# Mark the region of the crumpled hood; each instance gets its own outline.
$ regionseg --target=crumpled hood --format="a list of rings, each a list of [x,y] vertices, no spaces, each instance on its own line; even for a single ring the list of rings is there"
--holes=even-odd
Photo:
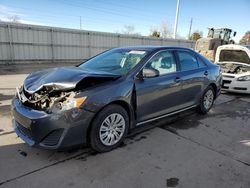
[[[59,68],[46,69],[44,70],[32,73],[25,79],[24,84],[24,89],[29,93],[34,93],[45,87],[49,88],[53,90],[67,90],[75,88],[77,84],[85,78],[89,77],[100,78],[100,79],[105,78],[117,78],[120,76],[106,72],[98,71],[86,70],[76,67],[61,67]]]

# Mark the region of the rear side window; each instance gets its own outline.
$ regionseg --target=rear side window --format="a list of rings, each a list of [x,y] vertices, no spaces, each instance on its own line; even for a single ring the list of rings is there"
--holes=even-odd
[[[195,56],[188,52],[184,51],[177,51],[178,56],[179,58],[181,69],[181,71],[185,71],[192,70],[199,68],[199,64]]]
[[[207,66],[203,60],[201,58],[197,57],[199,68],[207,67]]]

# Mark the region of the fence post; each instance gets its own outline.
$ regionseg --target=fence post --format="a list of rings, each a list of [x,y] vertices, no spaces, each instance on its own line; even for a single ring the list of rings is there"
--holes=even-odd
[[[182,41],[178,40],[178,47],[181,47],[181,42]]]
[[[53,28],[51,28],[50,32],[51,30],[51,54],[52,62],[53,64],[55,59],[54,54],[54,39],[53,32]]]
[[[119,33],[117,36],[117,39],[118,47],[120,47],[121,43],[120,39],[121,41],[121,37]]]
[[[86,33],[88,34],[88,58],[92,57],[91,56],[91,37],[90,32]]]
[[[10,59],[13,64],[14,60],[14,52],[12,40],[13,40],[12,37],[11,31],[10,24],[7,24],[8,34],[9,45]]]

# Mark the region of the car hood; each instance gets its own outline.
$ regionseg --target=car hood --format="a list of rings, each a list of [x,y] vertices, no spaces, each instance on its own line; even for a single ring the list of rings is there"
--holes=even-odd
[[[250,67],[250,64],[240,62],[230,61],[223,61],[215,63],[219,65],[228,64],[241,65]]]
[[[32,73],[25,79],[23,87],[28,93],[34,93],[40,90],[45,87],[46,87],[47,90],[67,90],[74,89],[79,82],[82,81],[87,78],[104,79],[109,80],[106,78],[115,79],[121,76],[113,74],[107,72],[82,69],[78,67],[62,67],[58,68],[46,69],[44,70]]]

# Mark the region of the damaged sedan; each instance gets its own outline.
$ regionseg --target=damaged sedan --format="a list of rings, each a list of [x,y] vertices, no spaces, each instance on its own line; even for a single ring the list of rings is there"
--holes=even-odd
[[[222,89],[229,92],[242,93],[250,94],[250,49],[246,46],[244,46],[231,44],[229,45],[223,45],[217,48],[215,63],[221,66],[221,68],[223,76],[223,80]]]
[[[188,48],[143,46],[145,47],[137,47],[115,48],[102,53],[75,67],[65,67],[49,69],[31,73],[25,80],[21,87],[17,88],[16,95],[12,102],[13,126],[18,136],[31,146],[49,149],[63,149],[85,144],[90,146],[95,150],[101,152],[109,151],[119,146],[126,136],[136,128],[141,127],[150,122],[196,107],[202,114],[206,114],[211,108],[215,99],[220,93],[220,86],[222,79],[219,66],[212,63],[194,51]]]

